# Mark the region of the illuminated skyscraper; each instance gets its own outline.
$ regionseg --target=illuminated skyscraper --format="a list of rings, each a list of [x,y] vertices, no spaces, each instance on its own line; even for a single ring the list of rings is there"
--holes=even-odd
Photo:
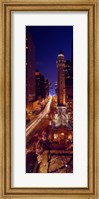
[[[64,55],[61,51],[58,55],[57,62],[56,60],[58,71],[58,75],[57,88],[57,92],[58,102],[58,106],[65,106],[66,104],[66,88],[65,73],[65,60]]]

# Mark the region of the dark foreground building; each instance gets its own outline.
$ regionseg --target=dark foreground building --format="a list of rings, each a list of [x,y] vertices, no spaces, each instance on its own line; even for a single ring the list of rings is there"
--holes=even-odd
[[[26,32],[26,106],[29,110],[30,108],[31,104],[31,100],[32,102],[35,98],[35,47],[30,33],[28,32]]]
[[[45,79],[43,75],[37,70],[35,73],[35,78],[36,92],[36,100],[41,99],[39,98],[43,99],[41,98],[47,98],[45,97],[49,96],[49,83],[48,79]]]

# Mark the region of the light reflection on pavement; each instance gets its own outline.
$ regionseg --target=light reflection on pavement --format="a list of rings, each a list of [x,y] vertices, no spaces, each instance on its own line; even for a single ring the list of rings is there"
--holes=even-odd
[[[26,138],[28,136],[39,123],[49,112],[50,111],[50,107],[52,99],[52,97],[51,95],[49,101],[44,109],[38,116],[26,129]]]
[[[61,124],[62,125],[58,126],[53,125],[54,118],[57,111],[56,109],[57,107],[56,103],[54,108],[54,98],[50,97],[49,101],[46,105],[42,112],[36,117],[26,129],[26,139],[27,143],[26,154],[26,168],[27,168],[26,172],[29,173],[72,173],[73,171],[73,127],[72,129],[65,125],[65,126]],[[43,149],[42,151],[41,153],[41,149]]]

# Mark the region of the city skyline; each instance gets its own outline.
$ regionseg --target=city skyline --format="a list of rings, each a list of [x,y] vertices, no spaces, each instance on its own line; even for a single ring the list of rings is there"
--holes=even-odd
[[[64,53],[65,59],[65,60],[69,60],[72,61],[72,52],[73,30],[73,26],[27,26],[26,29],[26,33],[29,33],[31,36],[32,41],[33,45],[35,48],[35,70],[39,70],[42,74],[46,78],[50,81],[51,85],[50,94],[55,94],[55,83],[57,80],[57,70],[56,61],[58,53],[61,51]]]
[[[33,27],[27,27],[26,36],[26,173],[73,173],[73,27],[59,26],[37,26]]]

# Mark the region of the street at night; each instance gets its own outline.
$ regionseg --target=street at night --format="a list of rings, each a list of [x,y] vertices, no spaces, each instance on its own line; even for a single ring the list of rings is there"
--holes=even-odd
[[[73,172],[73,144],[72,127],[72,123],[69,122],[71,121],[66,121],[66,123],[63,127],[59,120],[59,125],[57,128],[55,125],[55,116],[57,113],[57,107],[55,107],[55,97],[49,97],[49,100],[45,108],[42,112],[38,114],[37,118],[33,120],[33,122],[28,126],[26,130],[27,144],[27,150],[26,148],[27,154],[27,172],[49,173],[51,173],[55,172],[57,173],[64,172],[69,172],[69,173]],[[35,160],[35,164],[33,167],[32,163],[32,160],[34,153],[36,158]],[[62,113],[61,116],[59,117],[62,117]]]

